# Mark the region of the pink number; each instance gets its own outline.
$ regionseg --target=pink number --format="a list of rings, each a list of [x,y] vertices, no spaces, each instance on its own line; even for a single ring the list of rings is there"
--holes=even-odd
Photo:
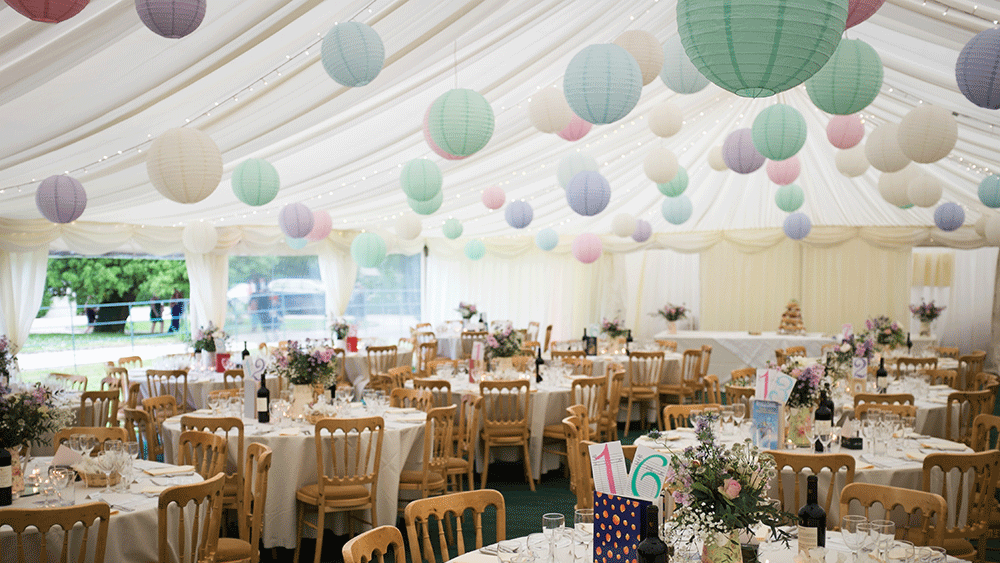
[[[764,388],[763,395],[766,399],[768,397],[769,389],[769,370],[765,370],[765,371],[762,377],[764,381]]]
[[[605,447],[601,453],[595,456],[595,460],[602,458],[605,458],[605,465],[607,476],[607,480],[609,484],[611,494],[616,494],[616,492],[611,466],[609,449],[606,444]]]

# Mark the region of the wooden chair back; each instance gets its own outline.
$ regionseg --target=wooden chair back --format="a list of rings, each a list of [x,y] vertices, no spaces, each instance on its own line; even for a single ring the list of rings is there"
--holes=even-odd
[[[517,355],[510,358],[513,370],[517,372],[522,373],[529,371],[529,366],[534,366],[534,357],[529,355]]]
[[[489,507],[495,507],[495,526],[487,527],[495,530],[495,536],[490,543],[506,540],[505,511],[504,498],[500,492],[490,489],[483,489],[415,500],[409,503],[404,512],[404,516],[411,558],[414,563],[426,562],[431,563],[445,562],[452,558],[449,548],[453,544],[457,551],[454,556],[464,555],[469,549],[481,549],[484,545],[483,526],[483,517]],[[471,512],[471,526],[474,532],[475,544],[466,548],[463,526],[467,512]],[[455,522],[454,535],[446,534],[446,522]],[[431,534],[432,528],[436,529],[436,539]]]
[[[934,493],[870,483],[849,483],[842,489],[840,497],[840,516],[858,512],[851,507],[860,505],[862,515],[870,520],[879,519],[889,519],[896,522],[895,535],[896,539],[909,541],[918,546],[942,546],[944,527],[939,524],[945,521],[947,513],[947,503],[943,497]],[[891,517],[897,511],[901,511],[907,516],[898,518]],[[874,505],[880,505],[882,511],[873,511]]]
[[[966,453],[929,453],[923,461],[922,491],[939,494],[948,501],[947,520],[943,533],[945,539],[960,539],[973,540],[981,536],[986,531],[989,513],[995,505],[994,492],[1000,466],[1000,451],[988,450],[984,452]],[[959,506],[966,511],[965,523],[960,523]]]
[[[227,455],[224,460],[224,470],[226,474],[226,485],[224,491],[224,505],[238,509],[242,506],[242,497],[244,476],[244,431],[245,427],[242,419],[238,417],[220,417],[185,415],[181,417],[181,431],[196,430],[219,435],[225,440],[227,447],[231,440],[236,440],[235,455],[230,457],[235,458],[235,463],[230,463]]]
[[[203,482],[171,487],[160,494],[158,508],[158,547],[160,563],[196,563],[202,561],[213,561],[217,548],[222,509],[222,492],[224,484],[224,476],[220,473]],[[190,512],[184,509],[193,503],[195,509]],[[174,541],[170,542],[170,531],[175,532]],[[176,548],[176,560],[173,552]]]
[[[738,402],[744,403],[746,405],[748,415],[750,412],[750,404],[755,397],[755,387],[731,386],[726,386],[725,391],[726,403],[730,405],[736,404]]]
[[[120,392],[116,389],[106,391],[86,391],[81,394],[80,405],[78,420],[81,426],[107,426],[114,427],[120,425],[117,418]]]
[[[397,408],[414,408],[424,412],[428,411],[433,399],[431,393],[425,390],[420,389],[396,388],[390,392],[390,407]]]
[[[663,419],[665,428],[671,430],[684,427],[692,429],[695,425],[693,414],[700,414],[706,411],[719,411],[722,405],[717,403],[715,404],[670,405],[663,407]]]
[[[414,326],[416,331],[431,330],[433,326],[433,324],[429,322],[420,322],[422,323],[418,323]]]
[[[127,407],[123,409],[124,417],[124,428],[128,435],[129,440],[133,439],[139,443],[139,447],[144,459],[154,461],[156,461],[157,448],[163,446],[159,443],[156,431],[156,426],[150,414],[145,410]]]
[[[540,323],[536,321],[529,321],[526,332],[526,341],[537,341],[540,333]]]
[[[667,351],[671,352],[676,353],[678,344],[677,341],[671,340],[656,339],[654,342],[662,351],[667,352]]]
[[[419,490],[428,491],[430,480],[434,474],[444,476],[447,472],[449,460],[454,451],[453,435],[455,424],[455,418],[458,407],[453,404],[446,407],[433,408],[428,411],[425,425],[422,470],[422,483]]]
[[[346,350],[338,347],[333,349],[333,355],[337,363],[336,387],[340,388],[353,387],[347,375],[346,366]]]
[[[958,379],[961,389],[970,389],[973,383],[975,375],[983,370],[986,352],[982,351],[976,351],[971,354],[958,356]]]
[[[463,331],[460,336],[461,348],[461,356],[464,360],[470,358],[474,342],[479,341],[485,341],[488,335],[488,331]]]
[[[627,363],[628,374],[627,379],[627,387],[631,389],[643,388],[654,392],[659,384],[663,370],[664,353],[660,351],[652,351],[648,352],[632,352]]]
[[[598,436],[600,440],[607,441],[612,441],[617,439],[617,418],[620,409],[626,372],[622,366],[616,364],[618,368],[612,372],[608,379],[610,382],[608,389],[607,401],[602,413],[599,418],[598,429]]]
[[[438,369],[442,366],[450,365],[453,373],[458,370],[459,364],[459,360],[455,359],[443,358],[439,357],[435,359],[427,362],[427,372],[424,378],[431,378],[436,376]]]
[[[722,400],[718,376],[714,375],[706,375],[703,379],[703,384],[702,399],[704,403],[721,404]]]
[[[480,394],[483,400],[482,404],[483,434],[485,440],[495,436],[522,436],[527,437],[529,433],[528,418],[530,411],[530,381],[526,379],[506,381],[480,381]]]
[[[243,369],[229,369],[224,371],[223,376],[223,384],[225,389],[243,389],[245,374]]]
[[[75,390],[85,392],[88,386],[88,377],[81,375],[75,374],[68,377],[69,388]]]
[[[389,346],[372,346],[367,349],[368,364],[369,370],[369,377],[373,377],[376,375],[384,375],[388,373],[390,369],[397,366],[397,346],[391,345]]]
[[[805,346],[792,346],[785,348],[785,357],[804,357],[808,354]]]
[[[117,362],[117,366],[127,368],[137,367],[139,368],[143,367],[143,361],[140,356],[127,356],[119,358]]]
[[[593,376],[593,361],[587,358],[575,357],[566,357],[562,359],[563,363],[572,367],[572,373],[575,375],[583,375],[587,377]]]
[[[402,534],[399,529],[394,526],[382,526],[360,534],[349,540],[342,549],[343,563],[385,563],[385,557],[392,549],[395,563],[406,563],[406,557]]]
[[[105,376],[101,381],[101,390],[120,390],[119,402],[125,402],[128,398],[125,393],[130,390],[130,384],[127,369],[118,367],[107,367]]]
[[[755,385],[757,370],[752,367],[747,367],[734,370],[731,371],[731,377],[730,384],[735,386],[752,387]]]
[[[706,344],[701,346],[702,356],[700,364],[699,378],[702,379],[709,374],[710,359],[712,352],[712,346]]]
[[[580,417],[570,415],[562,420],[563,428],[566,438],[566,442],[568,466],[570,473],[571,487],[577,498],[576,509],[593,506],[593,491],[590,479],[590,469],[589,452],[581,450],[581,441],[585,440],[586,426]]]
[[[917,407],[913,405],[900,404],[861,403],[856,407],[854,415],[856,420],[860,420],[865,414],[871,410],[877,410],[896,414],[901,417],[906,416],[916,416]]]
[[[243,396],[243,389],[237,388],[233,388],[229,389],[219,389],[213,390],[208,393],[209,402],[214,401],[226,400]]]
[[[424,390],[430,393],[431,397],[429,407],[444,407],[453,404],[451,384],[449,380],[428,378],[419,378],[413,380],[414,389],[420,390]]]
[[[225,438],[209,432],[194,430],[188,430],[181,433],[179,440],[177,460],[179,465],[192,465],[197,473],[206,479],[219,474],[225,475],[225,466],[228,444]]]
[[[840,348],[840,344],[836,343],[828,343],[821,345],[821,356],[825,359],[826,355],[830,352],[835,352]]]
[[[421,330],[418,326],[418,330],[414,334],[414,338],[417,344],[420,344],[432,342],[436,342],[436,336],[434,332],[430,330]],[[424,327],[428,329],[431,327]]]
[[[95,456],[103,450],[104,443],[111,440],[119,440],[123,442],[128,441],[129,436],[125,429],[120,427],[88,427],[79,426],[64,428],[56,432],[53,438],[53,445],[56,450],[63,443],[69,440],[72,435],[77,434],[82,434],[95,437],[99,444],[91,451],[91,456]]]
[[[554,325],[549,324],[551,325],[547,325],[546,330],[544,344],[543,352],[549,351],[550,347],[552,330]]]
[[[898,378],[908,374],[912,374],[922,372],[929,370],[937,369],[937,363],[938,361],[936,357],[927,358],[909,357],[901,357],[896,359],[895,372],[895,377]]]
[[[974,451],[980,452],[1000,448],[1000,416],[985,413],[976,416],[973,422],[972,440],[970,445]]]
[[[456,427],[454,432],[455,456],[450,460],[447,472],[450,478],[454,477],[456,486],[461,489],[463,475],[467,478],[470,490],[474,490],[474,472],[480,425],[481,397],[471,394],[462,396],[458,411]]]
[[[914,395],[906,393],[887,394],[871,393],[859,393],[854,396],[854,406],[856,410],[858,405],[865,402],[869,403],[886,404],[902,404],[915,405]]]
[[[272,449],[260,443],[252,443],[247,447],[246,458],[246,464],[242,474],[246,477],[241,484],[242,490],[242,507],[240,511],[240,537],[253,546],[251,563],[259,563],[260,550],[255,547],[260,545],[263,523],[263,517],[266,510],[266,503],[269,471],[272,464]]]
[[[189,396],[187,373],[185,370],[161,370],[150,369],[146,371],[148,390],[151,396],[164,395],[170,395],[174,397],[177,408],[183,411],[187,411],[187,399]]]
[[[957,370],[934,369],[930,369],[923,372],[928,376],[928,380],[931,385],[939,385],[943,384],[955,389],[957,384]]]
[[[110,517],[110,505],[104,501],[67,507],[38,508],[5,507],[0,513],[0,527],[9,526],[13,531],[13,549],[6,555],[19,563],[57,561],[64,563],[71,561],[104,563]],[[53,528],[59,528],[59,551],[49,554],[49,544],[56,534]],[[87,557],[91,545],[94,549],[94,556],[92,560]],[[82,538],[79,542],[71,541],[75,538]],[[96,525],[96,534],[92,532]]]
[[[835,491],[840,489],[836,485],[836,477],[843,469],[844,473],[844,483],[848,484],[853,482],[856,467],[855,458],[849,454],[826,454],[802,453],[768,450],[775,460],[778,474],[777,481],[777,497],[788,511],[795,513],[804,503],[802,493],[805,489],[808,474],[818,475],[825,469],[831,472],[830,481],[824,498],[821,494],[820,504],[829,512]],[[783,471],[786,467],[791,469],[791,487],[785,485],[786,477]],[[789,487],[794,491],[789,504],[788,491]],[[835,526],[839,523],[829,522],[828,526]]]
[[[437,352],[438,344],[437,340],[432,340],[427,342],[420,342],[417,347],[417,372],[421,374],[425,377],[428,376],[428,366],[429,362],[437,358]]]
[[[1000,378],[993,374],[985,372],[978,372],[975,376],[972,390],[977,391],[990,390],[996,395],[998,387],[1000,387]]]
[[[131,382],[128,387],[128,396],[126,404],[128,408],[138,408],[141,397],[141,382]]]
[[[151,415],[154,426],[155,441],[150,439],[149,455],[152,460],[164,455],[164,448],[165,438],[162,427],[164,421],[178,414],[177,410],[176,399],[171,395],[161,395],[142,400],[143,409]]]
[[[687,349],[683,353],[681,368],[681,383],[686,393],[691,395],[702,386],[700,369],[703,359],[703,354],[702,350]]]
[[[962,442],[971,446],[973,421],[979,414],[991,414],[994,409],[995,394],[988,390],[986,391],[962,391],[950,393],[947,400],[946,421],[946,438],[953,441]]]
[[[935,347],[933,348],[938,357],[945,358],[951,358],[958,359],[960,354],[959,348],[955,347]]]
[[[605,408],[607,401],[607,378],[603,376],[575,378],[571,386],[571,402],[576,405],[582,405],[588,420],[588,426],[593,425],[595,434],[600,417]]]
[[[554,349],[550,351],[550,356],[553,360],[560,359],[575,358],[586,359],[586,352],[583,350],[558,350]]]
[[[786,354],[785,349],[775,349],[776,365],[779,366],[783,366],[786,360]]]
[[[324,505],[329,490],[330,496],[334,496],[338,487],[364,486],[369,488],[369,500],[375,521],[375,505],[385,425],[383,417],[365,417],[348,419],[334,418],[323,418],[316,422],[314,435],[316,451],[319,507]],[[331,459],[332,472],[327,473],[326,468]]]

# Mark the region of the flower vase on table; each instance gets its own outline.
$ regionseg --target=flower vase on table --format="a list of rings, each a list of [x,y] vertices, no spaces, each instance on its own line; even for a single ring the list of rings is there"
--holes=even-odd
[[[716,541],[706,541],[704,545],[701,559],[703,563],[742,563],[742,554],[740,540],[740,532],[737,530],[732,530],[725,534],[720,533],[716,535]]]
[[[931,336],[931,321],[920,321],[920,329],[919,336]]]
[[[204,371],[214,371],[216,366],[216,351],[203,351],[201,357],[201,365]]]
[[[303,342],[290,341],[287,348],[276,350],[271,356],[268,369],[277,376],[286,378],[292,386],[292,402],[288,412],[289,418],[296,418],[305,414],[307,406],[315,401],[315,392],[323,394],[325,387],[334,381],[338,368],[338,361],[328,340],[307,340]]]
[[[25,488],[21,456],[22,447],[6,447],[11,456],[12,493],[13,500],[19,498]]]
[[[792,444],[796,447],[804,448],[812,446],[812,433],[813,411],[811,407],[787,407],[787,424],[788,442]]]
[[[293,419],[303,415],[310,404],[314,402],[314,389],[312,384],[292,384],[292,397],[291,404],[288,411],[288,418]]]
[[[668,321],[667,324],[667,330],[668,334],[673,334],[671,335],[677,334],[677,325],[676,321]]]
[[[514,370],[513,361],[511,357],[496,357],[490,359],[487,363],[488,372],[489,371],[496,373],[501,373]]]

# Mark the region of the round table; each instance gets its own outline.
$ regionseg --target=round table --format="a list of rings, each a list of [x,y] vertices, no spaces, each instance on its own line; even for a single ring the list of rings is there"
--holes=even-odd
[[[347,352],[345,364],[347,377],[357,391],[357,398],[360,398],[364,387],[367,383],[369,379],[369,364],[367,351]],[[408,366],[412,364],[412,350],[397,350],[396,366]]]

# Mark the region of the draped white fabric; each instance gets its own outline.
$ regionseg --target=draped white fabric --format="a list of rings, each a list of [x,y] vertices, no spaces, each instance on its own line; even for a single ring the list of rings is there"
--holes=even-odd
[[[946,264],[951,263],[953,272],[950,283],[944,286],[942,276],[933,276],[935,285],[921,285],[915,280],[911,293],[911,303],[918,304],[923,300],[947,307],[932,325],[934,335],[939,337],[942,346],[956,346],[964,353],[974,350],[990,350],[992,310],[985,305],[992,302],[996,276],[997,249],[990,248],[962,251],[964,250],[914,249],[914,261],[919,262],[918,257],[938,256],[944,253],[950,254],[950,260],[939,261]],[[912,317],[911,325],[916,331],[920,321]],[[923,258],[928,263],[934,259]]]
[[[689,310],[686,319],[678,322],[678,327],[696,329],[698,325],[701,289],[699,265],[700,255],[695,253],[681,253],[670,250],[648,250],[643,252],[630,253],[625,256],[628,310],[625,318],[626,326],[633,327],[633,337],[638,338],[649,338],[666,328],[665,319],[654,313],[669,303],[686,306]],[[714,295],[719,295],[715,288],[704,288]]]
[[[228,262],[228,255],[222,254],[185,253],[185,258],[190,284],[190,301],[191,305],[189,313],[192,335],[201,327],[207,326],[210,320],[217,327],[224,328],[228,304],[226,293],[229,287]]]
[[[45,286],[48,252],[46,247],[27,252],[0,252],[0,317],[3,323],[3,334],[7,335],[15,350],[23,346],[29,335],[30,328],[40,306]]]
[[[318,262],[321,278],[323,282],[326,294],[326,313],[329,320],[342,316],[348,306],[357,276],[358,267],[349,254],[328,240],[321,241],[318,247]]]

